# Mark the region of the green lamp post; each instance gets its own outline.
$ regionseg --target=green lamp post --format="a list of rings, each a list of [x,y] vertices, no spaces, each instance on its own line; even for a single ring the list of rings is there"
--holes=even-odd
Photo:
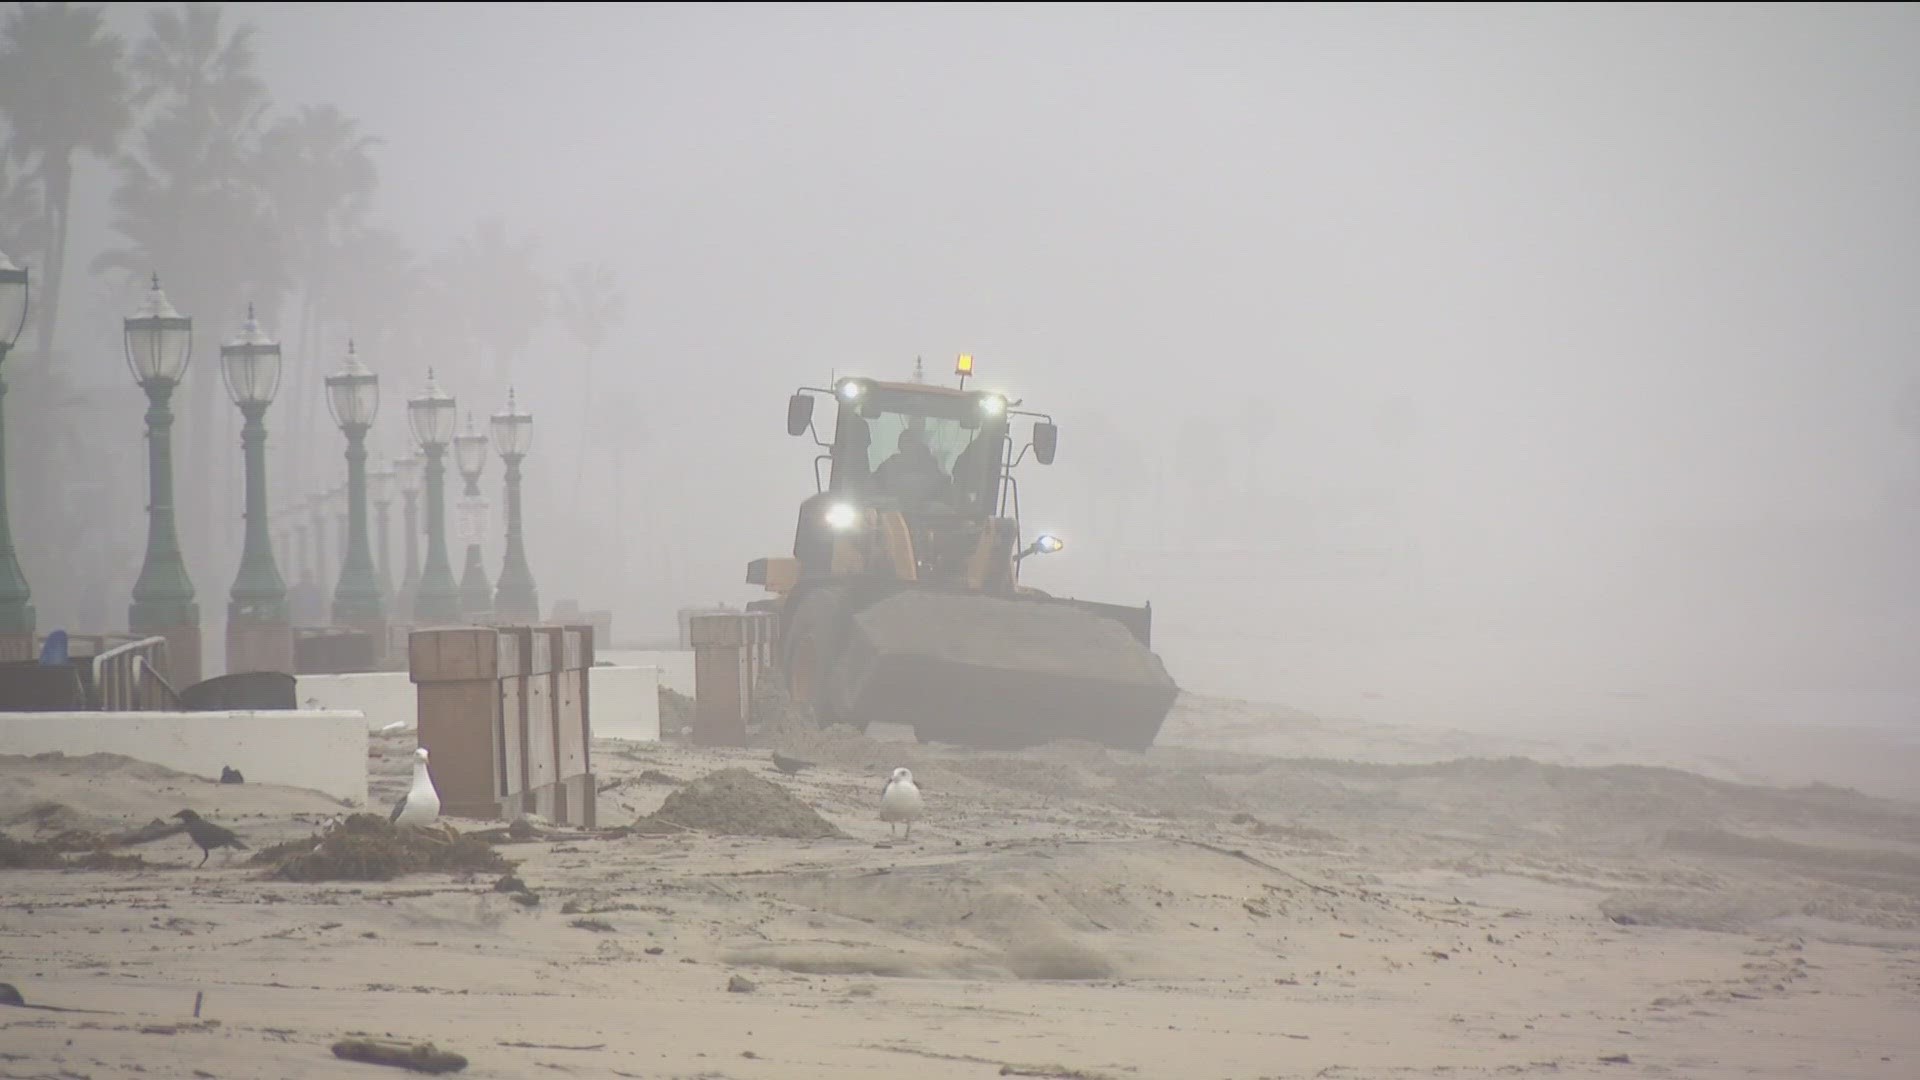
[[[376,467],[368,471],[368,497],[375,509],[375,561],[384,609],[391,618],[395,609],[395,598],[390,571],[390,509],[396,477],[395,468],[376,458]]]
[[[201,653],[199,610],[177,539],[172,484],[170,397],[185,374],[191,354],[192,320],[177,313],[162,290],[156,273],[144,303],[134,315],[123,320],[126,357],[135,380],[146,393],[150,405],[146,413],[150,468],[149,529],[144,564],[133,591],[128,623],[134,634],[164,636],[168,642],[168,676],[178,688],[199,681]]]
[[[383,595],[372,559],[367,518],[367,464],[366,435],[378,413],[378,378],[361,360],[351,340],[344,369],[324,379],[331,413],[347,439],[348,482],[346,492],[346,531],[342,571],[334,594],[333,619],[335,625],[374,632],[378,653],[385,640]]]
[[[414,600],[419,580],[419,564],[418,543],[420,532],[417,512],[424,464],[420,456],[411,453],[395,462],[395,472],[403,497],[403,509],[405,569],[399,591],[396,618],[409,625],[413,622]]]
[[[5,443],[3,411],[0,411],[0,659],[25,659],[34,656],[35,611],[32,606],[30,589],[17,561],[7,513],[5,481]],[[24,327],[30,291],[27,271],[15,265],[0,251],[0,370]],[[5,383],[0,379],[0,406],[4,405]]]
[[[347,485],[343,484],[329,490],[325,498],[325,513],[329,515],[333,528],[332,536],[336,538],[343,563],[350,553],[349,549],[351,545],[348,491]],[[336,578],[336,592],[340,579]]]
[[[463,615],[474,621],[483,621],[493,607],[493,589],[485,570],[480,549],[484,528],[486,503],[478,484],[486,462],[488,447],[487,434],[475,430],[472,415],[469,411],[464,431],[453,438],[456,464],[466,484],[459,506],[460,532],[466,543],[465,565],[461,583],[461,610]]]
[[[514,393],[510,387],[507,409],[491,417],[493,441],[505,464],[507,515],[506,551],[495,606],[500,616],[516,622],[539,622],[539,607],[536,587],[526,559],[523,540],[521,501],[521,462],[532,446],[531,415],[518,410]]]
[[[408,402],[409,427],[426,457],[427,550],[423,572],[415,601],[415,625],[449,624],[459,621],[459,594],[448,562],[444,489],[446,452],[456,421],[456,399],[440,388],[430,368],[425,393]]]
[[[286,585],[277,567],[268,521],[264,415],[276,395],[282,372],[282,348],[261,329],[250,304],[246,324],[232,340],[220,348],[221,368],[228,394],[243,414],[242,442],[245,479],[245,530],[241,566],[230,593],[227,624],[227,672],[293,671],[293,646]]]
[[[328,523],[327,518],[327,496],[323,493],[309,496],[305,502],[312,545],[309,549],[309,561],[313,594],[309,599],[312,625],[319,626],[325,623],[325,596],[329,590],[326,577],[329,560],[327,554]]]

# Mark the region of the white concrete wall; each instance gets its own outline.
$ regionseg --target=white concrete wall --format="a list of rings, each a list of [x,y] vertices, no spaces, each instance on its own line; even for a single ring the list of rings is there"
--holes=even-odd
[[[417,690],[405,671],[332,675],[304,675],[297,678],[296,699],[303,708],[358,711],[365,716],[368,728],[376,731],[398,721],[411,730],[417,727]],[[592,723],[594,736],[652,741],[659,740],[658,688],[665,675],[660,667],[653,665],[597,666],[591,669]],[[687,687],[683,692],[691,694],[692,653],[685,654]]]
[[[417,694],[408,672],[374,672],[349,674],[303,675],[297,677],[296,700],[300,707],[328,710],[355,710],[364,714],[369,729],[378,730],[398,720],[410,728],[417,727]]]
[[[692,650],[620,650],[599,651],[596,658],[623,667],[654,667],[660,670],[660,683],[679,693],[690,697],[694,694],[695,684],[694,654]]]
[[[57,751],[72,756],[110,752],[217,781],[226,765],[239,770],[248,784],[273,784],[314,790],[364,806],[367,800],[368,758],[366,719],[359,711],[290,711],[123,712],[0,713],[0,746],[8,754],[32,755]]]
[[[655,742],[660,739],[659,688],[661,677],[660,668],[647,666],[592,667],[590,676],[591,728],[593,737]]]

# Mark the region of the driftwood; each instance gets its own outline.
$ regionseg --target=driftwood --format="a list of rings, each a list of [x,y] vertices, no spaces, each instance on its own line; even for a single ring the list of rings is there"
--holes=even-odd
[[[341,1039],[332,1045],[332,1051],[336,1057],[365,1063],[396,1067],[418,1072],[435,1073],[458,1072],[468,1065],[467,1059],[461,1055],[440,1050],[431,1044],[420,1044],[401,1041],[364,1038]]]
[[[54,1012],[84,1013],[112,1015],[109,1011],[90,1009],[31,1004],[27,1003],[16,987],[11,984],[0,982],[0,1007],[11,1007]]]

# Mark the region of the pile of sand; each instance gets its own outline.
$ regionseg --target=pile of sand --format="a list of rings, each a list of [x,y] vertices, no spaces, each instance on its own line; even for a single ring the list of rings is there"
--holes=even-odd
[[[451,829],[399,829],[377,815],[354,814],[316,842],[311,838],[291,840],[258,852],[249,863],[271,867],[271,877],[292,881],[385,881],[413,872],[505,872],[515,866],[478,838],[457,833]]]
[[[662,684],[657,693],[660,718],[660,730],[663,735],[676,735],[685,727],[692,725],[694,718],[694,699]]]
[[[748,770],[735,767],[712,772],[671,793],[651,818],[657,821],[723,835],[793,838],[801,839],[844,838],[846,834],[784,788]]]

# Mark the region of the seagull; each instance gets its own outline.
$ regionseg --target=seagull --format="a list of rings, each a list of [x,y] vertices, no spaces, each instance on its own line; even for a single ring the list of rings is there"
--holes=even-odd
[[[439,816],[441,803],[428,771],[428,750],[422,746],[415,751],[415,765],[411,787],[395,804],[390,816],[390,823],[396,826],[422,827],[433,823]]]
[[[922,797],[909,769],[904,766],[895,769],[883,789],[880,808],[880,818],[890,823],[890,831],[896,831],[897,824],[904,821],[906,825],[906,837],[910,838],[912,824],[920,815],[922,808]]]
[[[246,844],[232,831],[207,821],[190,809],[184,809],[172,816],[185,822],[186,830],[193,842],[203,850],[203,861],[199,866],[204,866],[212,850],[225,847],[241,850],[249,850]]]

